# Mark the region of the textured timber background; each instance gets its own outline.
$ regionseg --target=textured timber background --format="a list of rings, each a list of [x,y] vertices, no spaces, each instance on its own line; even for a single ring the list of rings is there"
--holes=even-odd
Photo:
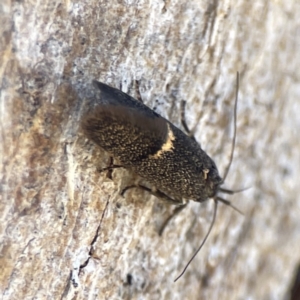
[[[101,0],[81,1],[14,1],[2,0],[0,4],[0,125],[1,191],[0,214],[0,299],[288,299],[290,286],[300,257],[300,137],[300,2],[296,0],[261,1],[231,0],[209,1],[200,0],[112,1]],[[232,110],[235,88],[235,75],[238,70],[241,74],[238,120],[238,137],[234,163],[225,186],[234,188],[253,187],[229,199],[246,214],[241,216],[231,209],[220,205],[216,224],[210,238],[185,275],[175,285],[173,281],[204,237],[212,216],[212,200],[200,205],[193,202],[168,226],[163,236],[158,237],[158,227],[174,208],[145,193],[132,189],[123,198],[118,193],[130,180],[130,174],[123,170],[114,171],[112,181],[96,169],[105,166],[109,156],[84,138],[78,126],[82,114],[87,108],[91,79],[99,79],[135,96],[134,81],[138,80],[143,101],[179,126],[179,104],[181,99],[187,100],[187,123],[195,130],[197,139],[217,164],[221,175],[228,161],[232,129]]]

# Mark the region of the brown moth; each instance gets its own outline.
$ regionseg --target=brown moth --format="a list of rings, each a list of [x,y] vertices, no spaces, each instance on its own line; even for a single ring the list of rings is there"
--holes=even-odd
[[[86,136],[121,162],[121,166],[112,165],[108,168],[124,167],[144,178],[155,187],[155,191],[140,185],[138,187],[148,191],[154,195],[178,206],[178,212],[186,205],[186,200],[193,200],[197,202],[203,202],[211,198],[215,200],[215,207],[213,219],[209,230],[204,240],[183,271],[175,281],[181,277],[206,240],[212,228],[216,215],[218,201],[234,208],[229,201],[218,196],[219,191],[231,194],[235,191],[220,188],[228,173],[233,156],[233,152],[235,144],[236,128],[237,94],[234,111],[234,136],[232,144],[232,151],[229,164],[222,179],[214,162],[199,145],[188,130],[186,124],[182,122],[189,135],[186,134],[170,122],[142,103],[119,90],[97,81],[93,81],[94,87],[100,90],[100,94],[103,101],[99,103],[83,116],[82,127]]]

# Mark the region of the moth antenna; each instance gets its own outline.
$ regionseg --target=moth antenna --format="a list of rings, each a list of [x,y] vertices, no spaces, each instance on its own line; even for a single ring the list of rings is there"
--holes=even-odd
[[[237,107],[238,99],[239,81],[239,72],[237,72],[236,85],[236,93],[234,109],[234,131],[232,143],[231,150],[230,159],[228,165],[225,170],[222,182],[221,184],[225,182],[227,176],[233,160],[234,151],[235,147],[236,139],[237,125],[236,127],[237,117]]]
[[[232,205],[230,201],[227,200],[220,197],[217,197],[213,199],[215,204],[213,218],[211,224],[207,233],[204,239],[199,247],[195,252],[188,262],[183,270],[180,274],[174,281],[175,282],[183,276],[187,269],[190,264],[199,252],[205,243],[207,239],[210,234],[212,229],[215,222],[217,210],[218,201],[219,201],[228,206],[229,206],[238,212],[243,215],[243,214],[239,209]],[[237,72],[236,83],[236,94],[234,108],[234,131],[231,149],[231,152],[229,162],[225,170],[224,176],[221,184],[225,182],[227,176],[233,160],[234,151],[235,149],[236,140],[237,124],[236,126],[237,120],[237,105],[238,101],[239,79],[239,72]],[[219,188],[219,191],[229,194],[232,194],[243,191],[244,189],[233,191],[235,190],[231,190]],[[184,128],[186,129],[186,124],[182,123]],[[183,107],[184,107],[185,103],[182,103]],[[188,134],[189,132],[188,127],[187,130]]]
[[[230,207],[239,213],[243,215],[245,214],[235,206],[233,205],[232,205],[230,201],[222,198],[220,197],[216,197],[216,200],[223,203],[224,204]]]
[[[214,208],[214,212],[212,221],[208,231],[204,239],[199,247],[188,262],[183,270],[180,274],[174,281],[175,282],[182,277],[190,264],[199,252],[205,243],[208,237],[209,236],[215,222],[216,217],[217,209],[218,202],[217,199],[214,199],[215,206]]]
[[[232,190],[223,188],[219,188],[219,190],[217,191],[232,195],[233,194],[242,192],[250,188],[251,187],[246,187],[248,188],[237,189],[239,190]]]

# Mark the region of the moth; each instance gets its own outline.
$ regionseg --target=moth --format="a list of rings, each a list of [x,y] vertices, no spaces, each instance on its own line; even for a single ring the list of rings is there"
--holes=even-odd
[[[183,208],[188,200],[193,200],[197,202],[203,202],[213,197],[215,204],[213,219],[208,232],[201,245],[192,257],[181,274],[177,277],[175,281],[182,276],[190,263],[200,250],[211,230],[216,217],[217,205],[219,201],[236,209],[229,201],[218,196],[219,191],[231,194],[235,192],[221,187],[225,180],[229,170],[233,155],[236,133],[237,93],[235,102],[234,115],[234,135],[230,162],[222,179],[215,164],[191,135],[184,121],[182,123],[187,132],[187,134],[144,104],[119,90],[97,81],[93,81],[94,87],[99,90],[102,101],[94,107],[83,116],[81,125],[86,136],[95,143],[120,161],[121,165],[113,165],[109,168],[123,167],[132,171],[148,181],[155,189],[140,185],[137,186],[170,203],[178,206],[177,213]]]

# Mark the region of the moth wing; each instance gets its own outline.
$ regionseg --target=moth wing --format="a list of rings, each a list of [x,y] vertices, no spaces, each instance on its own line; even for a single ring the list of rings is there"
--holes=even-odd
[[[96,87],[101,93],[101,100],[103,104],[109,104],[125,106],[131,109],[136,109],[137,114],[144,114],[146,118],[147,117],[160,117],[158,114],[148,107],[141,102],[137,100],[125,93],[117,89],[103,83],[94,80],[93,83],[94,87]]]
[[[151,116],[145,111],[141,110],[137,107],[133,107],[111,104],[98,105],[92,112],[85,114],[82,123],[82,127],[86,135],[98,145],[102,148],[120,159],[121,162],[127,165],[133,165],[138,163],[145,158],[156,153],[160,150],[166,139],[168,134],[168,124],[166,120],[157,114]]]

